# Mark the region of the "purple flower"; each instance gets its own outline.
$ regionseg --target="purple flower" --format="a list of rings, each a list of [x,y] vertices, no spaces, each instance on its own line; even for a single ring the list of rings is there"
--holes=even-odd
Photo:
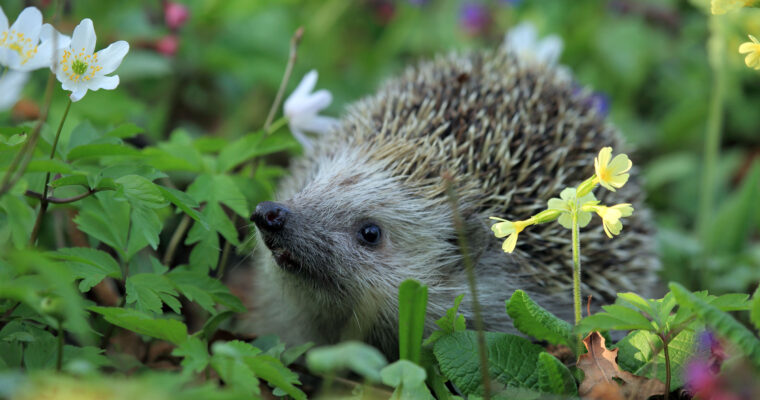
[[[484,5],[479,3],[470,2],[462,5],[460,12],[460,24],[463,30],[470,35],[476,35],[481,33],[486,29],[490,22],[490,17],[488,9]]]

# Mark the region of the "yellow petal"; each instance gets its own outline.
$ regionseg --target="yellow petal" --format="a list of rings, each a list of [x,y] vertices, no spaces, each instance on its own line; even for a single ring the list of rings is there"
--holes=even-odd
[[[497,238],[501,238],[506,236],[515,232],[515,225],[511,222],[507,221],[505,222],[501,222],[494,224],[491,228]]]
[[[600,185],[610,191],[614,192],[617,190],[612,186],[606,181],[604,181],[600,180]]]
[[[612,160],[608,167],[611,172],[615,174],[626,172],[632,167],[632,163],[629,159],[627,155],[623,154],[619,154]]]
[[[502,246],[503,251],[508,252],[506,253],[511,253],[513,252],[515,248],[518,235],[519,234],[510,234],[504,242]]]
[[[607,168],[608,165],[611,157],[612,149],[611,147],[604,147],[604,148],[600,150],[598,158],[600,167],[603,168]]]
[[[608,181],[608,184],[617,188],[619,188],[623,187],[629,178],[629,174],[622,174],[611,177]]]
[[[745,62],[747,66],[751,68],[755,68],[756,66],[760,65],[760,52],[755,52],[748,54],[745,59]]]
[[[755,47],[756,47],[755,43],[749,42],[744,42],[739,46],[739,50],[738,51],[743,54],[743,53],[747,53],[755,51]]]
[[[633,214],[634,208],[628,203],[622,203],[624,204],[619,204],[612,207],[612,208],[617,210],[621,213],[621,217],[627,217]]]

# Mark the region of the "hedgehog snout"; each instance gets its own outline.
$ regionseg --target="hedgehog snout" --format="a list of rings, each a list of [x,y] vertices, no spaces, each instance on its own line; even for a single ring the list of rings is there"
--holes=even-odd
[[[289,209],[282,204],[268,201],[265,201],[258,204],[250,218],[261,231],[274,232],[282,230],[287,220],[290,213]]]

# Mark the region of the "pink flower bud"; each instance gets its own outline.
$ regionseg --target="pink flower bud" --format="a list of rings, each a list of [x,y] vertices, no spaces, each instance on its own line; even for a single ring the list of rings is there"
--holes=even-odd
[[[164,9],[166,25],[171,29],[178,29],[186,22],[189,17],[189,12],[188,8],[184,5],[174,2],[168,1],[165,5]]]
[[[175,35],[168,35],[156,41],[155,46],[157,51],[162,54],[166,56],[170,57],[174,56],[178,49],[179,45],[179,38]]]

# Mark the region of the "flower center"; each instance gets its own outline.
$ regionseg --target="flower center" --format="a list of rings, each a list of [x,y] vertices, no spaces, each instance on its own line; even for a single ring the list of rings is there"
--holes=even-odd
[[[21,60],[20,63],[22,65],[29,61],[37,52],[38,46],[32,44],[31,38],[25,37],[24,33],[14,31],[5,31],[0,34],[0,47],[4,47],[13,51],[16,52]]]
[[[80,75],[84,74],[87,70],[88,68],[88,64],[78,59],[72,62],[71,67],[71,68],[75,74]]]

